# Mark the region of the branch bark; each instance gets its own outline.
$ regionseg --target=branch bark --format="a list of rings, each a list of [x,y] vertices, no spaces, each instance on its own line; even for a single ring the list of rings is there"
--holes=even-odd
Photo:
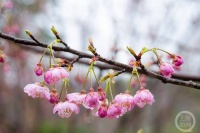
[[[190,80],[189,81],[185,81],[177,79],[169,78],[165,78],[164,76],[160,75],[157,73],[150,71],[146,69],[138,69],[138,72],[142,74],[144,74],[151,77],[158,79],[164,83],[168,83],[178,85],[189,87],[197,89],[200,89],[200,84],[198,84]],[[45,48],[49,47],[48,46],[48,44],[44,43],[39,43],[32,41],[27,40],[18,38],[5,34],[0,31],[0,38],[11,41],[17,44],[28,46],[37,46]],[[127,72],[131,73],[132,71],[132,67],[122,63],[114,61],[114,60],[107,59],[101,56],[98,56],[99,60],[98,61],[108,64],[114,69],[117,70],[126,70],[123,72]],[[78,56],[82,58],[86,58],[90,59],[94,57],[94,55],[89,54],[79,51],[73,49],[68,46],[69,47],[62,47],[54,46],[51,48],[55,51],[59,51],[68,52]]]

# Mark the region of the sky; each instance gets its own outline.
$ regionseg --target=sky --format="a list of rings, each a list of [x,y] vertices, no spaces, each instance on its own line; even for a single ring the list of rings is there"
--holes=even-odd
[[[63,1],[59,0],[54,2],[50,2],[44,7],[46,11],[38,16],[39,19],[35,19],[37,26],[41,28],[45,28],[50,30],[50,26],[54,25],[64,39],[72,48],[86,52],[87,51],[88,39],[90,37],[92,38],[99,54],[105,57],[111,57],[110,48],[116,43],[118,48],[122,49],[117,55],[117,60],[123,63],[127,63],[131,57],[126,50],[126,46],[131,46],[137,53],[144,47],[150,48],[155,47],[161,48],[173,53],[178,54],[183,56],[187,65],[183,66],[183,70],[186,71],[192,67],[191,73],[195,74],[199,69],[199,65],[194,66],[191,62],[200,62],[199,55],[192,50],[199,48],[200,34],[200,16],[200,1],[194,0],[156,0],[152,1],[148,0],[118,0],[117,2],[114,0],[100,0],[96,1],[88,0],[81,1],[77,0],[67,0]],[[152,58],[153,54],[149,54],[143,57],[144,62],[148,62]],[[188,56],[186,53],[194,54],[194,56]]]

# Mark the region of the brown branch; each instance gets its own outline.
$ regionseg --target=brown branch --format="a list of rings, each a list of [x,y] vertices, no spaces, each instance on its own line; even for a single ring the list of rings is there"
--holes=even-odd
[[[189,87],[197,89],[200,89],[200,84],[194,83],[194,82],[190,80],[191,81],[184,81],[176,79],[170,78],[165,78],[165,77],[158,74],[154,72],[147,70],[143,68],[144,69],[138,69],[138,72],[149,76],[160,80],[164,83],[169,83],[173,84],[178,85]],[[22,45],[39,46],[45,48],[47,48],[48,44],[42,43],[39,44],[35,42],[27,40],[16,38],[12,36],[4,34],[5,33],[0,32],[0,38],[1,38],[12,41],[12,42],[17,43]],[[68,47],[62,48],[64,47],[60,47],[54,46],[52,47],[54,51],[59,51],[68,52],[79,56],[83,58],[87,58],[92,59],[90,58],[95,57],[93,55],[82,52],[72,49]],[[124,64],[111,60],[104,58],[100,56],[99,55],[99,60],[97,60],[105,63],[125,70],[125,72],[127,72],[131,73],[132,71],[132,67],[128,66],[129,65]]]

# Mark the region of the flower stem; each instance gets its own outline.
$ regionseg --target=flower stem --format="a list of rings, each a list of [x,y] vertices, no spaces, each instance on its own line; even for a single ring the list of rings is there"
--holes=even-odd
[[[154,48],[155,50],[159,50],[164,52],[170,55],[172,55],[172,54],[166,51],[159,48]]]
[[[62,85],[62,88],[60,92],[59,99],[58,101],[60,101],[61,96],[64,88],[65,88],[66,84],[66,83],[65,79]]]
[[[111,85],[112,79],[110,79],[109,82],[109,89],[112,100],[113,100],[113,97]]]
[[[48,49],[49,48],[46,48],[39,61],[39,64],[41,62],[45,54]]]
[[[155,49],[152,49],[152,50],[156,56],[158,60],[158,61],[159,66],[162,62],[158,54]]]
[[[132,78],[133,78],[134,73],[132,72],[129,82],[128,89],[128,91],[130,91]]]
[[[94,75],[96,81],[99,87],[99,83],[96,75],[93,67],[92,66],[92,71]]]

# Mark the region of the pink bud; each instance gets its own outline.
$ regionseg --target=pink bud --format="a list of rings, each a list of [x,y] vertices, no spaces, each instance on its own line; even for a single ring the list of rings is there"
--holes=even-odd
[[[6,55],[2,52],[0,52],[0,61],[1,63],[5,62],[6,58]]]
[[[104,90],[100,87],[98,87],[99,100],[99,101],[103,101],[106,97],[106,94]]]
[[[50,94],[50,97],[49,102],[53,104],[54,104],[58,103],[59,99],[59,95],[55,89],[53,89]]]
[[[104,118],[107,114],[108,106],[106,104],[102,104],[98,109],[97,113],[96,111],[96,116],[98,116],[102,118]]]
[[[41,76],[43,73],[43,69],[40,63],[38,63],[35,68],[34,71],[37,76]]]
[[[176,56],[175,55],[173,59],[173,63],[175,66],[179,66],[183,64],[184,63],[182,57],[177,55]]]
[[[170,78],[174,71],[174,69],[171,64],[167,63],[162,63],[160,66],[160,73],[165,76],[165,77]]]

